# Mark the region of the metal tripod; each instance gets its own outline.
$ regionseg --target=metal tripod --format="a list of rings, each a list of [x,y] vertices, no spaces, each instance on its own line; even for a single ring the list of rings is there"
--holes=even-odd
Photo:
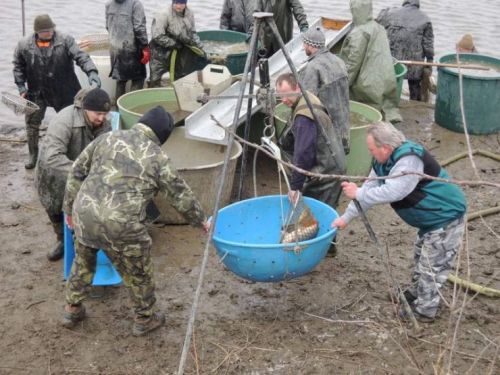
[[[237,101],[231,130],[235,131],[237,126],[238,120],[242,105],[243,97],[248,98],[247,111],[244,132],[244,139],[248,141],[250,130],[252,101],[254,96],[253,92],[255,83],[255,71],[258,53],[258,37],[263,28],[264,23],[268,25],[279,44],[291,71],[297,80],[298,85],[307,105],[313,116],[316,123],[320,124],[311,102],[307,93],[300,82],[298,73],[280,35],[274,20],[272,13],[262,12],[257,12],[253,14],[254,20],[254,31],[251,38],[248,54],[243,73],[241,88]],[[275,96],[274,90],[269,87],[269,77],[263,77],[261,74],[260,79],[267,86],[267,102],[264,107],[268,115],[268,120],[274,128],[274,118],[270,103]],[[237,200],[241,200],[244,178],[246,174],[247,154],[248,145],[243,145],[243,151],[238,189]],[[318,127],[327,144],[329,150],[333,157],[335,157],[330,140],[327,136],[324,128],[320,125]],[[249,90],[248,95],[245,95],[249,71],[250,75]]]

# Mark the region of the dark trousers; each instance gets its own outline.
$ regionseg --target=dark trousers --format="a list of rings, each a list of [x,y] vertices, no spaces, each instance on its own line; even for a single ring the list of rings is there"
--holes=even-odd
[[[410,95],[410,99],[412,100],[421,101],[421,80],[408,80]]]
[[[116,92],[115,90],[116,101],[120,97],[126,93],[126,85],[128,81],[117,81],[116,84]],[[144,88],[144,84],[145,80],[143,79],[138,79],[136,80],[132,80],[131,83],[131,87],[130,91],[134,91],[139,90]]]

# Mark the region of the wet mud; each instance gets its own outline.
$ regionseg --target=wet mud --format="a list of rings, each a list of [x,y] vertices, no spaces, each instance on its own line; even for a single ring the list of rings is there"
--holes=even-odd
[[[395,308],[388,296],[389,287],[385,269],[361,222],[357,220],[339,236],[338,255],[334,258],[328,257],[311,273],[303,277],[280,283],[254,283],[239,278],[223,267],[212,248],[198,310],[193,339],[194,345],[188,357],[186,374],[430,374],[435,368],[453,373],[498,373],[499,300],[479,295],[465,294],[458,289],[453,300],[453,285],[447,284],[443,294],[447,303],[443,303],[437,320],[417,333],[407,324],[396,320]],[[54,237],[33,185],[33,172],[24,170],[23,164],[27,156],[26,144],[1,141],[0,146],[0,253],[2,261],[0,265],[0,312],[0,374],[174,374],[177,369],[206,239],[199,230],[181,225],[151,228],[158,306],[168,314],[166,326],[142,339],[131,336],[131,314],[125,287],[97,288],[86,302],[88,318],[72,331],[60,326],[64,302],[63,262],[49,263],[44,255],[54,242]],[[471,280],[499,289],[500,248],[498,237],[500,218],[499,214],[469,222],[466,249],[460,255],[460,276],[470,273]],[[409,137],[426,145],[439,160],[444,160],[466,149],[464,136],[433,125],[433,108],[425,104],[402,101],[403,123],[398,126]],[[390,265],[395,279],[404,284],[410,277],[415,230],[403,223],[388,206],[379,206],[370,211],[368,216],[379,238],[388,248]],[[498,205],[498,189],[484,186],[465,186],[471,212]],[[275,165],[264,157],[259,157],[257,180],[260,194],[274,194],[280,191]],[[480,179],[499,183],[499,163],[478,155],[475,159]],[[463,180],[477,180],[468,160],[462,159],[447,167],[453,177]],[[499,149],[499,135],[471,136],[473,147],[495,152]],[[2,138],[22,139],[24,132],[7,130],[0,134]],[[250,173],[245,182],[244,197],[250,197],[253,190]],[[344,199],[339,210],[343,211],[346,203]],[[448,351],[453,342],[452,356]]]

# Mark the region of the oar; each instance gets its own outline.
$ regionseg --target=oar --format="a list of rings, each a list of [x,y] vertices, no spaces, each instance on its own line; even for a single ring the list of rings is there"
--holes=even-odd
[[[493,69],[492,68],[482,65],[466,65],[462,64],[444,63],[429,62],[419,61],[414,61],[408,60],[410,61],[397,61],[400,63],[407,65],[416,65],[427,66],[446,67],[457,68],[466,69],[487,70]]]

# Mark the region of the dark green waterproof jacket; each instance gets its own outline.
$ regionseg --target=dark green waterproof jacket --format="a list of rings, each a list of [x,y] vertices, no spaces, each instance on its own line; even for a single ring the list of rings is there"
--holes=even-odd
[[[301,32],[307,30],[308,26],[307,18],[303,6],[299,0],[256,0],[256,11],[273,13],[273,17],[280,35],[285,44],[291,40],[293,35],[293,17],[296,21]],[[278,42],[273,36],[271,29],[266,25],[264,28],[264,32],[260,34],[260,42],[262,47],[268,51],[268,57],[280,49]],[[249,34],[253,33],[253,26],[249,32]]]
[[[372,0],[351,0],[350,5],[353,19],[354,27],[344,40],[341,51],[340,56],[345,62],[348,74],[350,91],[350,99],[370,105],[383,112],[386,120],[391,122],[402,121],[398,108],[398,100],[396,86],[396,80],[393,61],[386,32],[384,28],[373,20],[372,13]]]
[[[74,62],[88,75],[92,71],[97,72],[97,68],[88,55],[79,48],[73,37],[56,31],[49,47],[45,48],[39,48],[36,43],[36,33],[20,40],[14,53],[13,70],[15,83],[19,87],[27,87],[28,91],[27,100],[43,100],[47,106],[53,107],[57,111],[72,104],[75,96],[81,87],[74,70]]]

